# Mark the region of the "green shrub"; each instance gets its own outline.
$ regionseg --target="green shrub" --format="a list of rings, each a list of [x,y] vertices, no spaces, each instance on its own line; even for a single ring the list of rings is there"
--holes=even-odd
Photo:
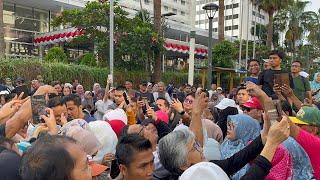
[[[81,58],[80,61],[80,65],[84,65],[92,67],[96,67],[97,65],[95,57],[96,56],[92,53],[86,53],[88,54],[84,54]]]
[[[54,47],[49,49],[47,54],[44,59],[47,62],[57,62],[66,63],[68,62],[67,57],[67,55],[65,54],[63,49],[59,47]]]
[[[39,75],[42,75],[45,83],[50,83],[55,80],[60,80],[62,83],[69,82],[71,83],[73,79],[78,79],[81,84],[87,89],[92,89],[92,85],[96,82],[100,83],[104,87],[109,73],[109,68],[87,67],[89,66],[81,65],[58,63],[49,63],[36,59],[4,59],[0,61],[0,75],[1,79],[8,77],[14,80],[15,79],[20,76],[25,78],[28,82],[35,78]],[[150,73],[143,71],[133,71],[115,70],[114,76],[115,85],[119,85],[124,84],[125,80],[129,79],[133,81],[135,88],[138,88],[138,84],[143,80],[150,81]],[[166,84],[170,83],[174,83],[175,85],[179,85],[183,83],[187,83],[188,73],[170,72],[166,72],[162,75],[162,79]],[[201,79],[200,75],[195,74],[195,79],[194,84],[201,84]]]

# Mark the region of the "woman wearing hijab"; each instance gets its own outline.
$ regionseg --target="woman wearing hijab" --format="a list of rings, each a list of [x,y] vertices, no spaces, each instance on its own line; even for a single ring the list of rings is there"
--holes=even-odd
[[[239,114],[237,115],[228,116],[228,126],[227,135],[225,141],[222,143],[221,148],[222,159],[226,159],[232,156],[244,148],[253,140],[260,135],[260,127],[259,123],[249,116],[241,114]],[[242,169],[232,176],[232,179],[239,179],[245,174],[248,169],[248,165],[247,165],[242,168]]]
[[[310,83],[310,85],[313,97],[314,97],[316,102],[320,101],[320,73],[316,73],[314,76],[313,82],[312,80]]]

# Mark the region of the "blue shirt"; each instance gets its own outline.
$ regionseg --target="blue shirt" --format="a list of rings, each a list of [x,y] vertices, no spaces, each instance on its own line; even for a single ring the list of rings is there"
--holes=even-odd
[[[257,78],[253,77],[246,77],[245,80],[245,82],[249,81],[254,83],[257,84],[258,84],[258,76]]]

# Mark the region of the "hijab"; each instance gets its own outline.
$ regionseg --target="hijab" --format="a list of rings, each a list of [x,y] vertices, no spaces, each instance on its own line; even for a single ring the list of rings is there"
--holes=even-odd
[[[116,148],[116,147],[118,140],[117,136],[108,122],[102,121],[94,121],[89,123],[90,131],[93,132],[93,133],[98,140],[102,146],[102,147],[98,152],[94,158],[93,156],[93,160],[99,163],[101,163],[105,154],[111,153],[115,154]]]
[[[317,76],[320,75],[320,73],[315,73],[313,81],[310,82],[310,86],[312,91],[316,91],[320,89],[320,82],[317,82]],[[318,101],[320,98],[320,93],[318,92],[315,96]]]
[[[227,137],[221,145],[221,151],[222,159],[226,159],[230,157],[241,150],[245,147],[253,140],[258,136],[260,135],[260,126],[258,122],[251,117],[247,115],[241,114],[236,115],[228,116],[228,124],[229,122],[234,124],[235,132],[235,140],[229,140]],[[232,177],[232,179],[239,179],[245,174],[249,167],[246,165],[240,170],[235,174]]]
[[[207,119],[202,119],[202,122],[204,126],[206,129],[208,138],[211,138],[215,140],[221,144],[223,141],[223,136],[221,128],[212,121]]]
[[[292,138],[290,137],[281,144],[289,151],[292,158],[293,166],[293,175],[292,179],[297,180],[299,180],[314,179],[313,170],[309,157],[302,147]]]
[[[225,172],[218,166],[213,163],[207,162],[200,162],[190,167],[185,171],[183,173],[179,179],[182,180],[229,180],[229,178]]]
[[[292,175],[293,167],[292,159],[289,152],[283,145],[279,145],[277,148],[275,153],[271,162],[272,166],[269,173],[265,178],[265,180],[288,180],[292,179]]]

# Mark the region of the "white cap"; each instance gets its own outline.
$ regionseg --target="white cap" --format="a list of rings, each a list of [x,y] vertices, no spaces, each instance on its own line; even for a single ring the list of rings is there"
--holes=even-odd
[[[221,102],[217,105],[215,107],[222,110],[226,109],[228,107],[233,107],[237,108],[237,106],[234,100],[226,98],[225,98],[221,100]]]
[[[304,71],[300,71],[302,72],[299,72],[299,75],[305,78],[306,78],[310,75]]]
[[[180,180],[229,180],[229,178],[227,175],[220,167],[213,163],[209,162],[201,162],[194,165],[189,168],[183,173],[179,179]]]
[[[224,90],[220,87],[218,87],[217,90]]]
[[[270,62],[270,59],[263,59],[264,62]]]

